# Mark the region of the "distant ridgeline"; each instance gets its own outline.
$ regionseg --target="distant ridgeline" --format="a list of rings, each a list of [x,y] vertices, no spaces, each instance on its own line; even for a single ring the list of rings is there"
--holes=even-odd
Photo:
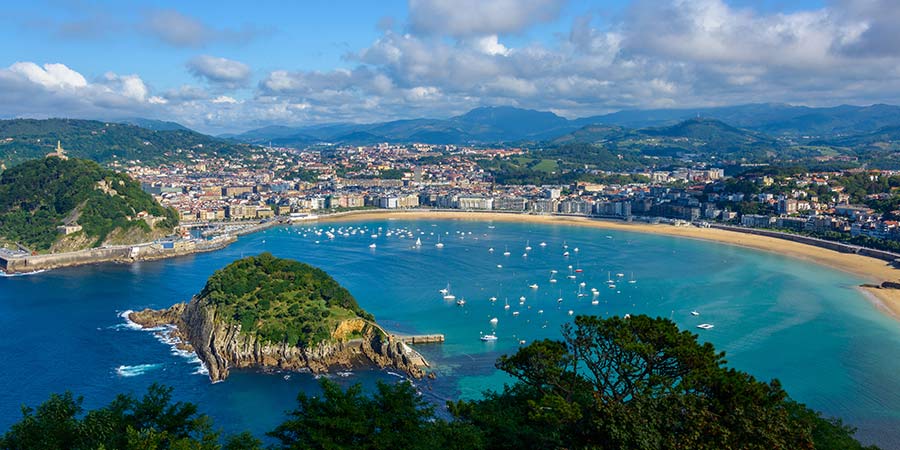
[[[39,120],[29,119],[0,120],[0,161],[9,167],[30,159],[40,158],[53,151],[58,141],[62,141],[71,156],[89,159],[103,163],[114,161],[140,160],[144,162],[170,162],[188,159],[189,155],[234,154],[247,149],[248,145],[233,143],[186,129],[150,129],[128,124],[88,120],[56,119]]]
[[[300,262],[276,258],[268,253],[236,261],[217,271],[210,277],[202,291],[187,303],[180,303],[163,310],[146,310],[130,313],[129,319],[145,328],[173,325],[165,331],[181,342],[182,350],[195,352],[207,368],[212,381],[225,380],[231,368],[276,368],[286,370],[308,370],[318,374],[334,368],[346,369],[361,366],[388,367],[403,371],[415,377],[422,377],[427,363],[417,352],[387,333],[375,323],[372,315],[361,309],[351,294],[324,271]]]
[[[109,244],[130,244],[143,242],[171,234],[178,221],[177,212],[162,206],[140,188],[140,184],[127,175],[108,170],[91,161],[80,159],[67,159],[62,154],[26,162],[8,169],[0,174],[0,241],[8,245],[18,243],[34,251],[69,251]]]

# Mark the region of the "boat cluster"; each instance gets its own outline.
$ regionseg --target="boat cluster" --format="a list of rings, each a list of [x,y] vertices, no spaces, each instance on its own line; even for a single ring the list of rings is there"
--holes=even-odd
[[[319,244],[325,240],[331,241],[336,239],[357,237],[368,238],[372,241],[367,248],[376,249],[378,240],[387,238],[408,239],[415,239],[412,248],[420,248],[424,246],[423,240],[436,248],[445,248],[445,242],[451,238],[465,239],[470,238],[478,241],[479,236],[473,236],[471,231],[458,230],[453,233],[446,231],[442,233],[419,228],[401,227],[380,227],[350,226],[324,227],[303,227],[283,228],[282,232],[295,233],[304,237],[318,238],[314,243]]]

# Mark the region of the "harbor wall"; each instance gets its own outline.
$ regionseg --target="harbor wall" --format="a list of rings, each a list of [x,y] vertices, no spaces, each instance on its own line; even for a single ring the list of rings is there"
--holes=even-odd
[[[133,246],[120,246],[105,248],[96,248],[64,253],[20,256],[22,257],[0,257],[0,265],[6,273],[23,273],[89,264],[103,263],[107,262],[130,263],[138,261],[162,259],[215,250],[223,248],[236,240],[235,236],[226,236],[207,241],[188,241],[170,248],[164,248],[160,243],[145,244]]]

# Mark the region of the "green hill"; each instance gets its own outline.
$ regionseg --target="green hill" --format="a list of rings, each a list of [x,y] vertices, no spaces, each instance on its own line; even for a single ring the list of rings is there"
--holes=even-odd
[[[80,159],[65,160],[55,157],[26,161],[0,174],[0,241],[22,244],[35,251],[64,251],[109,244],[131,244],[170,234],[177,223],[177,212],[164,208],[148,194],[142,191],[140,185],[129,176],[106,169],[91,161]],[[59,233],[56,228],[63,225],[80,225],[83,230],[66,235]]]
[[[138,160],[146,162],[170,162],[188,159],[191,155],[234,154],[248,149],[247,145],[224,141],[186,129],[166,129],[152,130],[128,124],[87,120],[55,119],[40,120],[28,119],[0,120],[0,161],[9,166],[31,159],[40,158],[53,151],[59,141],[71,156],[102,162]]]
[[[263,341],[310,347],[329,338],[339,323],[347,319],[358,318],[374,320],[370,314],[361,309],[351,294],[323,270],[296,261],[276,258],[269,253],[263,253],[258,256],[245,258],[232,263],[212,275],[198,297],[199,304],[215,306],[219,317],[223,317],[235,324],[240,324],[242,333],[256,333]]]

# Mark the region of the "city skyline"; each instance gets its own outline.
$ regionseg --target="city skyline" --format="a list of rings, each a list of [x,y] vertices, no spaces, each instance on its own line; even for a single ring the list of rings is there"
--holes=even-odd
[[[205,133],[239,132],[265,125],[300,125],[335,122],[369,122],[420,117],[445,118],[479,106],[505,105],[549,111],[571,118],[629,109],[708,106],[761,102],[781,102],[819,106],[900,102],[899,35],[890,26],[896,14],[887,1],[763,2],[707,0],[593,2],[545,0],[464,2],[415,0],[377,3],[353,2],[338,9],[317,1],[300,6],[227,4],[216,8],[207,3],[115,4],[54,1],[35,6],[10,6],[2,33],[18,44],[0,50],[0,117],[63,117],[109,119],[137,117],[176,121]]]

